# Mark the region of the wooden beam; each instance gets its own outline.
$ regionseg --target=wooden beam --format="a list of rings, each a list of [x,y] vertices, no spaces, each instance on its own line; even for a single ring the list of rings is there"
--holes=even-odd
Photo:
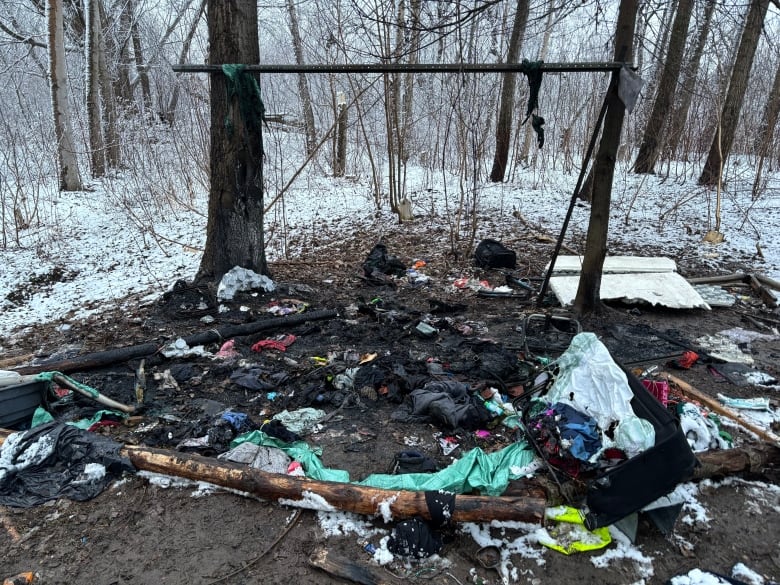
[[[770,442],[777,446],[780,446],[780,437],[769,431],[765,430],[746,420],[735,410],[721,404],[716,400],[705,394],[686,382],[675,376],[666,372],[659,372],[657,377],[667,380],[676,386],[685,397],[700,402],[711,410],[732,420],[758,436],[762,439]]]

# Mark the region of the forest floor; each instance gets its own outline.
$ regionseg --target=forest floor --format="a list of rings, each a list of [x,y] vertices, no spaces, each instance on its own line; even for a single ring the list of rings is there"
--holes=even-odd
[[[141,474],[128,475],[91,500],[79,503],[61,498],[32,508],[0,507],[0,579],[33,570],[36,583],[149,584],[349,583],[312,565],[309,559],[322,546],[336,559],[365,568],[372,576],[354,577],[352,582],[457,584],[474,583],[661,583],[697,568],[727,575],[741,562],[768,582],[780,580],[780,485],[776,468],[748,477],[715,478],[689,487],[695,498],[685,505],[671,532],[665,534],[641,514],[635,544],[619,536],[607,549],[564,555],[527,539],[528,525],[454,526],[439,556],[423,562],[398,557],[382,567],[362,548],[367,541],[379,547],[380,539],[393,529],[380,518],[353,518],[360,535],[344,524],[334,532],[321,514],[222,490],[211,490]],[[408,375],[429,376],[433,362],[471,384],[482,382],[466,365],[478,359],[486,343],[517,356],[526,347],[521,326],[530,313],[568,314],[552,305],[539,309],[513,298],[479,296],[473,289],[453,287],[455,277],[486,279],[495,285],[505,284],[502,272],[481,270],[432,246],[445,235],[390,230],[383,238],[389,252],[407,265],[424,256],[429,282],[412,284],[405,278],[384,285],[364,279],[361,266],[375,242],[373,234],[356,234],[332,243],[330,257],[306,257],[270,265],[276,292],[240,295],[220,313],[210,292],[182,288],[154,302],[128,297],[123,309],[100,313],[70,327],[35,327],[2,340],[6,360],[34,353],[36,360],[53,360],[136,344],[165,343],[204,331],[274,317],[267,309],[281,299],[306,312],[335,308],[339,316],[235,339],[240,359],[263,369],[270,387],[252,391],[229,380],[241,362],[208,357],[146,358],[147,385],[139,420],[100,430],[120,442],[174,450],[186,439],[202,436],[214,427],[215,415],[227,409],[247,414],[255,427],[281,410],[310,406],[311,388],[325,393],[333,376],[344,371],[355,356],[378,354],[373,363],[384,368],[401,363]],[[517,440],[515,431],[496,425],[486,437],[429,424],[397,422],[390,417],[399,405],[371,390],[356,389],[340,411],[303,439],[321,450],[325,467],[347,470],[353,480],[390,470],[394,454],[412,447],[433,457],[441,468],[476,446],[491,452]],[[580,323],[583,330],[596,332],[619,360],[626,359],[632,348],[614,336],[617,326],[654,329],[687,340],[735,327],[755,330],[755,323],[780,319],[746,288],[740,285],[728,289],[738,297],[735,307],[685,311],[618,304]],[[134,404],[137,360],[70,374],[115,400]],[[768,396],[777,404],[777,386],[737,385],[716,381],[701,363],[674,374],[714,398],[718,392],[741,398]],[[518,239],[508,243],[518,254],[517,278],[541,278],[552,247],[549,243]],[[778,377],[780,343],[777,339],[753,342],[750,349],[756,368]],[[474,537],[477,532],[497,543],[516,543],[511,551],[504,545],[504,572],[482,566],[476,553],[486,541]],[[88,417],[98,409],[92,402],[77,400],[55,414],[65,420]],[[250,351],[253,343],[280,334],[296,335],[286,350]],[[730,425],[737,446],[757,444],[756,436]],[[665,369],[668,357],[655,354],[627,358]],[[428,338],[415,331],[421,319],[437,325],[440,334]],[[197,452],[213,457],[225,448],[223,435]],[[450,435],[460,444],[455,453],[444,455],[438,439]],[[704,274],[698,266],[679,266],[686,278]],[[331,366],[322,367],[310,358],[330,356]],[[723,266],[724,271],[751,271],[750,266]],[[454,312],[430,316],[433,309],[447,306]],[[338,408],[326,401],[319,406],[330,414]],[[204,348],[215,354],[219,343]],[[201,321],[209,313],[215,321]]]

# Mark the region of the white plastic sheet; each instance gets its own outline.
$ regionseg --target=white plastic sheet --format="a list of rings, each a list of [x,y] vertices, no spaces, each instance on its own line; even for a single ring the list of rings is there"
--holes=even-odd
[[[607,349],[594,333],[584,332],[575,335],[568,348],[557,361],[560,371],[548,394],[547,400],[552,403],[563,402],[594,418],[602,430],[608,429],[613,423],[635,415],[630,405],[633,395],[624,372],[614,361]]]
[[[266,292],[271,292],[275,290],[276,286],[274,282],[267,276],[258,274],[251,270],[242,267],[236,266],[226,273],[221,280],[218,286],[217,297],[219,301],[232,300],[237,292],[262,289]]]

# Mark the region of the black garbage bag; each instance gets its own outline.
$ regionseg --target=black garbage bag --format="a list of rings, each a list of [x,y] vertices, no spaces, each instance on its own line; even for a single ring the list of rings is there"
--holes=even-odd
[[[365,276],[370,278],[377,273],[386,275],[397,276],[403,276],[406,272],[406,267],[399,259],[394,256],[389,255],[385,244],[379,243],[375,245],[362,265]]]
[[[0,449],[0,505],[15,507],[32,507],[53,499],[66,498],[77,501],[85,501],[95,497],[124,472],[135,470],[130,461],[121,455],[122,444],[113,441],[106,437],[62,423],[54,422],[38,426],[22,434],[11,435]]]

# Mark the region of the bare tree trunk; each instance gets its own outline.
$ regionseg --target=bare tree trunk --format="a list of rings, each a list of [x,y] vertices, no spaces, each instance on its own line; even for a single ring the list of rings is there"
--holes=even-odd
[[[780,113],[780,65],[778,65],[766,105],[764,112],[762,126],[760,136],[758,142],[758,163],[752,193],[753,200],[757,200],[761,190],[760,188],[763,167],[765,159],[769,156],[775,127]]]
[[[86,103],[88,123],[91,169],[92,177],[100,177],[105,175],[106,166],[105,157],[105,149],[101,119],[100,88],[100,69],[99,64],[100,60],[99,49],[100,23],[98,0],[85,0],[86,32],[85,41],[86,85]]]
[[[650,63],[652,68],[652,75],[644,88],[643,95],[654,96],[659,82],[662,69],[661,65],[665,60],[665,51],[668,45],[668,41],[672,26],[672,22],[676,9],[678,0],[657,3],[651,2],[643,2],[641,10],[637,16],[643,16],[645,21],[642,31],[644,35],[650,29],[652,37],[646,37],[640,40],[635,38],[635,46],[652,45],[652,50],[650,57]],[[658,17],[658,5],[663,5],[663,13]],[[647,25],[649,20],[658,21],[651,26]],[[647,13],[642,15],[646,8]],[[656,38],[659,33],[661,38]]]
[[[712,187],[718,184],[721,178],[722,167],[731,150],[753,60],[770,0],[751,0],[750,6],[732,71],[727,94],[720,117],[720,133],[714,138],[706,161],[699,179],[699,184]]]
[[[652,111],[644,130],[643,138],[635,164],[634,169],[635,173],[653,173],[654,169],[664,138],[664,129],[668,114],[673,103],[678,83],[690,20],[693,9],[694,0],[680,0],[673,24],[666,58]]]
[[[317,137],[311,97],[305,73],[297,73],[298,86],[303,114],[304,128],[306,140],[306,152],[307,156],[311,155],[316,147],[317,143]],[[299,31],[297,13],[294,0],[287,0],[287,7],[290,20],[290,28],[296,62],[299,65],[304,65],[303,45]]]
[[[77,191],[82,189],[82,183],[74,148],[73,137],[68,100],[68,87],[65,57],[62,5],[58,0],[47,0],[49,71],[52,108],[57,144],[57,160],[59,168],[59,189],[66,191]]]
[[[504,180],[507,164],[511,139],[512,117],[515,105],[516,72],[505,72],[502,77],[502,84],[499,111],[496,123],[496,149],[490,176],[491,182],[500,182]],[[529,12],[529,0],[517,0],[514,22],[507,50],[507,63],[514,63],[518,62],[519,50],[522,45]]]
[[[667,135],[666,151],[670,159],[674,157],[681,136],[686,123],[695,87],[701,60],[709,33],[712,18],[716,4],[713,2],[705,1],[703,21],[699,29],[695,49],[686,66],[677,102],[670,119],[670,125]]]
[[[211,120],[210,189],[205,250],[197,276],[197,280],[218,280],[235,265],[263,274],[269,274],[264,248],[262,106],[257,78],[243,71],[227,68],[224,73],[211,74]],[[259,64],[258,16],[256,0],[208,0],[208,22],[210,49],[209,64],[237,64]]]
[[[593,169],[593,191],[591,211],[586,241],[586,249],[574,305],[579,314],[589,313],[600,308],[600,291],[603,263],[606,255],[612,182],[625,111],[625,107],[618,95],[619,72],[615,71],[613,76],[608,95],[608,107],[598,151]],[[615,42],[615,62],[631,62],[637,7],[637,0],[621,0],[619,10]]]

